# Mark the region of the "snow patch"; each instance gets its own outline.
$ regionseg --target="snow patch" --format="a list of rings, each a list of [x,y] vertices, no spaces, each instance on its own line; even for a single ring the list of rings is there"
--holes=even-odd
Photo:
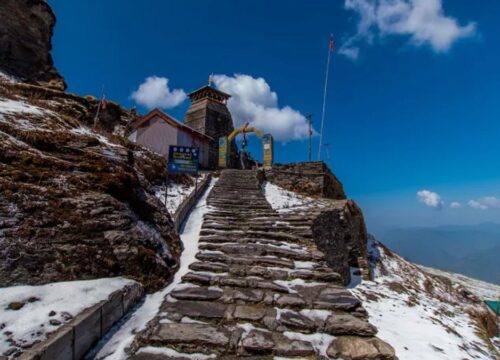
[[[283,333],[283,335],[292,340],[297,340],[309,342],[311,343],[317,354],[319,354],[324,357],[328,358],[326,352],[328,348],[331,343],[335,338],[334,336],[323,333],[306,334],[295,332],[288,331]]]
[[[107,299],[111,293],[135,282],[124,278],[105,278],[95,280],[60,282],[36,286],[17,286],[0,288],[0,336],[0,355],[13,346],[8,341],[13,341],[20,346],[28,347],[36,342],[46,340],[47,334],[54,331],[87,308]],[[25,304],[18,310],[9,310],[9,305],[16,302]]]
[[[302,206],[309,202],[313,201],[313,199],[301,196],[293,192],[284,189],[278,186],[268,182],[263,183],[263,191],[267,201],[268,201],[274,210],[286,210],[295,207]]]
[[[163,355],[174,358],[184,358],[192,360],[204,360],[213,359],[217,356],[213,354],[208,355],[200,353],[182,353],[178,352],[173,349],[164,347],[161,348],[150,346],[139,348],[138,353],[152,354],[157,355]]]
[[[174,214],[185,199],[187,199],[192,192],[194,191],[196,186],[194,177],[190,177],[193,181],[191,185],[187,185],[174,183],[169,183],[168,187],[167,202],[167,208],[170,214]],[[155,196],[159,199],[162,204],[165,204],[165,186],[154,186],[153,189]],[[206,178],[206,174],[202,174],[198,180],[198,186],[200,186],[200,183]]]

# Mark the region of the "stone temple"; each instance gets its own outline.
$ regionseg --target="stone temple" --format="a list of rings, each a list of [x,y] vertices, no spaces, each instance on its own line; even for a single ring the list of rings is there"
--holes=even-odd
[[[191,128],[214,139],[210,147],[209,156],[209,168],[216,168],[218,163],[218,141],[220,137],[226,136],[234,130],[232,118],[227,105],[227,100],[232,96],[207,85],[188,94],[191,101],[190,105],[185,116],[184,123]]]

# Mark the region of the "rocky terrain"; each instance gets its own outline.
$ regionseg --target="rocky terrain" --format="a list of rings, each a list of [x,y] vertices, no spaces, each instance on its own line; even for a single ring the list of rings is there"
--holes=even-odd
[[[178,238],[167,210],[154,195],[153,184],[162,182],[165,177],[163,162],[161,158],[105,131],[113,125],[108,121],[93,129],[93,113],[95,109],[95,101],[19,83],[3,83],[0,92],[0,285],[35,284],[57,281],[128,275],[144,283],[148,289],[158,288],[168,280],[177,263],[180,248]],[[115,118],[113,129],[117,131],[126,124],[127,113],[116,105],[111,105],[110,109],[122,115]]]
[[[51,87],[61,90],[65,90],[66,86],[63,78],[54,67],[50,51],[52,47],[51,40],[56,20],[54,13],[45,0],[2,0],[0,7],[0,69],[24,81]]]
[[[361,299],[374,325],[378,328],[380,338],[388,342],[395,347],[397,356],[401,359],[480,359],[495,360],[500,358],[499,319],[483,302],[483,295],[498,294],[498,288],[492,284],[488,284],[472,279],[463,282],[463,277],[430,269],[423,269],[395,254],[376,240],[370,239],[369,250],[375,280],[364,282],[353,289],[353,293]]]

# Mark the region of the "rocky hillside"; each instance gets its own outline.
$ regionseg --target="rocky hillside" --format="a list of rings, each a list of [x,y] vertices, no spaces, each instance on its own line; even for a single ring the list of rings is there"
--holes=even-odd
[[[122,115],[115,118],[115,127],[109,122],[92,129],[95,101],[24,84],[4,82],[0,90],[0,286],[16,284],[35,284],[57,281],[126,275],[141,281],[151,290],[165,284],[176,265],[179,253],[179,240],[168,212],[154,195],[153,184],[161,182],[165,175],[162,159],[151,153],[107,132],[105,127],[122,128],[128,114],[116,104],[109,106],[109,112]]]
[[[498,338],[499,328],[498,319],[493,312],[486,307],[478,295],[476,286],[468,287],[474,283],[470,278],[466,288],[463,281],[457,281],[456,277],[439,275],[434,271],[425,271],[394,253],[380,243],[372,239],[369,246],[375,281],[363,282],[352,290],[361,299],[373,323],[379,330],[378,336],[395,347],[397,356],[401,359],[483,359],[494,360],[500,358],[500,342]],[[497,287],[491,284],[489,291],[481,281],[480,293],[489,293]]]

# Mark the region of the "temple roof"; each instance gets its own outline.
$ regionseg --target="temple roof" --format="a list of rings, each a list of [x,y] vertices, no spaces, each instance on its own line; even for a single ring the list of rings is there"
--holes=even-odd
[[[188,94],[188,95],[192,102],[202,100],[206,98],[223,103],[224,103],[232,96],[228,94],[214,88],[208,85],[202,87]]]

